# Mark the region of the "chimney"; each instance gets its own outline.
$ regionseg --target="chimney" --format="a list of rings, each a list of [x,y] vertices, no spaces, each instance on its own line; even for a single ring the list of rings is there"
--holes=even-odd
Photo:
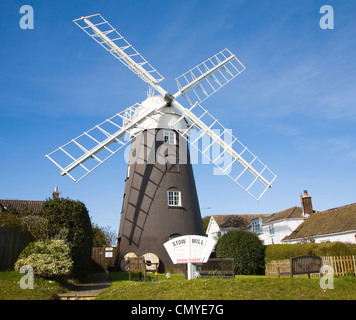
[[[55,187],[55,189],[53,193],[53,199],[58,199],[59,197],[58,187]]]
[[[301,200],[303,212],[303,214],[309,214],[309,215],[314,213],[314,211],[312,205],[311,196],[309,196],[307,190],[304,190],[304,195],[302,196],[301,194]]]

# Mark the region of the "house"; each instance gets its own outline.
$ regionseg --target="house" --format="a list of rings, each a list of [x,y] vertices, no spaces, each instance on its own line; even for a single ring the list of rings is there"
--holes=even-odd
[[[302,207],[295,206],[273,214],[272,214],[269,219],[266,219],[262,224],[259,230],[261,232],[256,232],[260,239],[265,245],[274,244],[280,244],[282,239],[289,235],[305,220],[307,216],[303,212]],[[251,222],[254,223],[254,221]]]
[[[247,230],[256,233],[261,241],[266,245],[286,243],[296,243],[312,241],[317,243],[324,242],[332,242],[336,241],[345,242],[356,243],[356,203],[351,204],[335,208],[320,212],[313,210],[311,198],[306,189],[300,196],[301,200],[301,207],[296,206],[271,214],[262,214],[258,215],[254,214],[234,215],[212,215],[206,232],[209,237],[216,237],[219,233],[223,234],[231,230]]]
[[[222,235],[231,230],[247,230],[256,233],[265,245],[274,244],[280,244],[282,239],[289,235],[314,212],[312,205],[311,197],[305,189],[304,195],[300,195],[301,199],[301,207],[295,206],[278,212],[273,214],[254,214],[232,215],[213,215],[210,220],[206,233],[209,237],[215,238],[220,233]]]
[[[0,199],[0,212],[4,212],[7,211],[15,214],[22,215],[35,214],[39,214],[42,208],[44,201],[24,200],[16,200]],[[53,198],[58,198],[59,196],[58,188],[56,187],[53,193]]]
[[[250,231],[254,228],[257,228],[257,223],[263,219],[271,216],[268,214],[241,214],[239,215],[212,215],[209,222],[206,232],[208,237],[216,240],[220,236],[218,235],[223,235],[229,231],[236,230],[246,230]],[[251,221],[254,221],[254,225],[252,225]]]
[[[351,204],[319,212],[314,213],[302,223],[289,235],[282,239],[282,243],[298,243],[306,241],[312,241],[317,243],[324,242],[333,242],[337,241],[355,243],[356,241],[356,203]]]

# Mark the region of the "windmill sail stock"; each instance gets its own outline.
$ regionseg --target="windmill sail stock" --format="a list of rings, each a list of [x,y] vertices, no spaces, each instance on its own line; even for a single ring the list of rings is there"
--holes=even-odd
[[[138,103],[130,107],[99,124],[45,156],[61,169],[61,175],[67,175],[76,182],[82,179],[128,144],[143,131],[159,120],[164,113],[164,107],[174,106],[179,113],[179,119],[168,124],[173,130],[176,123],[184,119],[187,124],[187,129],[176,131],[207,159],[219,169],[213,172],[226,175],[258,201],[271,185],[277,176],[264,164],[227,129],[220,124],[201,104],[205,100],[228,83],[245,70],[245,66],[226,48],[185,73],[176,79],[178,91],[173,95],[164,90],[158,83],[164,79],[145,59],[99,14],[73,20],[81,29],[165,98],[162,103],[148,109]],[[177,99],[183,97],[191,107],[185,108]]]

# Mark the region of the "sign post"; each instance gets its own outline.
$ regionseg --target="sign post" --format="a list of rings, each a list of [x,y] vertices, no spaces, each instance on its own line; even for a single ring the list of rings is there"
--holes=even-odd
[[[187,263],[188,280],[193,279],[196,268],[194,263],[206,263],[216,243],[214,240],[207,237],[196,235],[187,235],[178,237],[168,241],[163,244],[169,255],[171,259],[174,264],[182,264]]]

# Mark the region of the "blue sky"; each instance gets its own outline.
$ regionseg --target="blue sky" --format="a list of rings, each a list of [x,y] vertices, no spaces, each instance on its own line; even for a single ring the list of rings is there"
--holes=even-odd
[[[31,0],[27,1],[1,0],[0,7],[0,84],[0,199],[46,200],[57,185],[62,196],[84,201],[94,222],[102,226],[109,226],[116,232],[119,226],[126,168],[123,154],[118,154],[76,185],[69,178],[60,176],[58,168],[46,159],[45,155],[99,123],[146,97],[147,85],[80,30],[71,20],[88,14],[100,13],[167,79],[160,83],[169,92],[176,93],[175,78],[226,47],[235,54],[246,67],[245,71],[225,87],[204,102],[203,106],[269,166],[278,176],[273,186],[258,203],[226,177],[213,175],[213,165],[194,164],[195,176],[202,214],[273,213],[300,204],[299,195],[305,188],[312,197],[314,209],[319,211],[356,202],[356,19],[356,2],[319,0],[283,1],[262,0],[230,1],[185,0],[179,1],[96,1],[92,0],[60,1]],[[19,8],[26,4],[32,6],[34,11],[34,30],[22,30],[19,25],[20,17]],[[319,12],[322,5],[331,5],[334,10],[334,29],[321,29],[319,23],[322,16]]]

